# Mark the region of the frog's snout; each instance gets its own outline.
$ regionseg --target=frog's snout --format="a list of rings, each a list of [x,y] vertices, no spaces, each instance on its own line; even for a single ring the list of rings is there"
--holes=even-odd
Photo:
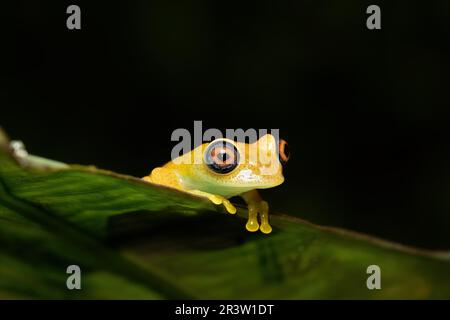
[[[288,145],[288,144],[284,139],[280,139],[279,144],[279,148],[278,146],[279,152],[279,157],[280,161],[282,164],[286,164],[288,161],[290,157],[290,151]]]

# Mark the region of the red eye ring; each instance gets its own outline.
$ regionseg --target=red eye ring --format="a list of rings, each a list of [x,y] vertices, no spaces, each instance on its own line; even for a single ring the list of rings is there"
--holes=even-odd
[[[279,147],[279,157],[281,162],[283,163],[287,163],[290,157],[290,153],[288,144],[285,140],[281,139],[280,138]]]

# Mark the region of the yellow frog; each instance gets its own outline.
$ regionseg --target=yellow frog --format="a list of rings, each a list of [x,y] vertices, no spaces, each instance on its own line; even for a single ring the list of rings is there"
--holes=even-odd
[[[158,168],[153,169],[150,175],[143,178],[144,180],[174,188],[196,195],[205,197],[217,205],[223,205],[230,214],[236,214],[236,209],[227,198],[240,195],[248,205],[248,221],[245,228],[252,233],[259,230],[267,235],[273,230],[269,223],[268,210],[268,203],[262,199],[256,189],[262,189],[274,187],[280,185],[284,180],[281,163],[285,163],[289,158],[289,154],[286,141],[280,139],[278,144],[274,136],[270,134],[266,134],[254,143],[248,144],[226,139],[217,139],[204,144]],[[260,224],[257,218],[260,214]]]

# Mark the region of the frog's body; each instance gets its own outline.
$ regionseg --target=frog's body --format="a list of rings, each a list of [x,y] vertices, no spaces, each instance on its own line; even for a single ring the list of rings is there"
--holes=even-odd
[[[282,167],[279,160],[278,144],[272,135],[267,134],[254,143],[247,144],[224,139],[215,140],[210,143],[206,143],[158,168],[153,169],[150,175],[142,179],[150,182],[167,186],[205,197],[217,205],[223,204],[229,213],[236,214],[236,209],[227,198],[239,195],[247,202],[249,211],[249,218],[246,226],[247,230],[254,232],[260,229],[264,234],[272,231],[268,218],[268,204],[259,195],[256,189],[261,189],[274,187],[283,183]],[[281,158],[287,160],[288,156],[279,154]],[[261,226],[256,216],[260,214]],[[284,152],[284,148],[280,152]]]

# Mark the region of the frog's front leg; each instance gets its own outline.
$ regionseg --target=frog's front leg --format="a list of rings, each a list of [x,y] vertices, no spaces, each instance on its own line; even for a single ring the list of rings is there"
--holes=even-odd
[[[177,189],[194,195],[205,197],[215,204],[219,205],[223,204],[226,209],[230,214],[236,214],[236,209],[229,200],[222,196],[209,193],[203,191],[197,190],[186,189],[182,184],[179,177],[173,170],[162,167],[159,167],[152,170],[151,175],[144,177],[143,180],[154,183],[163,185]]]
[[[196,195],[208,198],[210,201],[217,205],[219,205],[223,204],[227,211],[231,214],[235,214],[237,210],[236,209],[232,203],[226,198],[222,196],[213,194],[198,190],[186,190],[186,192]]]
[[[248,213],[249,211],[248,221],[246,225],[246,229],[251,232],[255,232],[259,230],[264,233],[267,234],[271,233],[272,229],[269,223],[268,210],[269,212],[268,202],[264,201],[256,190],[254,190],[241,194],[241,196],[244,199],[248,206]],[[259,225],[258,218],[258,212],[260,216],[261,225]]]

